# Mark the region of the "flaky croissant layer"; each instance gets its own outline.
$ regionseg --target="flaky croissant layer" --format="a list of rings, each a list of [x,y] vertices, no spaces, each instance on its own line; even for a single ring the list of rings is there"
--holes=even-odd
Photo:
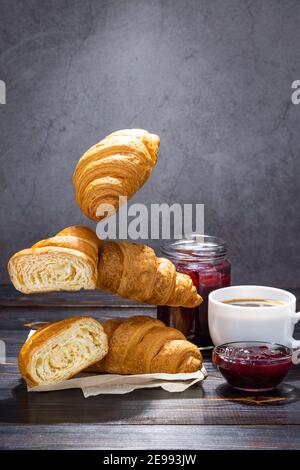
[[[87,289],[93,289],[96,287],[97,273],[98,249],[98,240],[96,234],[90,229],[86,227],[77,226],[73,226],[64,229],[53,237],[48,239],[39,241],[30,248],[21,251],[12,256],[8,264],[8,271],[11,279],[16,289],[24,293],[45,292],[62,290],[75,291],[82,288]]]
[[[158,258],[152,248],[145,245],[126,241],[119,242],[103,241],[99,241],[99,248],[98,280],[97,284],[98,288],[112,292],[126,298],[150,304],[189,307],[196,307],[203,301],[192,281],[188,275],[177,272],[173,263],[169,260],[165,258]]]
[[[145,183],[156,164],[160,140],[158,136],[141,129],[125,129],[113,133],[86,151],[79,161],[74,171],[73,180],[77,203],[86,216],[94,220],[100,220],[106,216],[100,210],[101,205],[111,205],[112,213],[118,209],[120,196],[132,197]]]
[[[104,331],[100,323],[95,319],[91,317],[73,317],[56,322],[50,323],[36,331],[25,343],[22,347],[19,354],[19,368],[23,377],[30,386],[50,384],[62,381],[72,377],[90,365],[100,360],[107,354],[108,348],[107,336]]]

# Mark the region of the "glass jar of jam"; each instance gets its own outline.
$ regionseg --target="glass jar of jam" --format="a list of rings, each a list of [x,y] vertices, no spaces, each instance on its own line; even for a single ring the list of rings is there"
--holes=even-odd
[[[188,274],[191,278],[199,293],[202,297],[203,301],[199,307],[192,308],[161,306],[157,306],[157,317],[167,325],[179,329],[191,341],[202,347],[211,346],[213,345],[209,332],[208,323],[208,297],[209,293],[216,289],[229,286],[230,285],[231,265],[227,258],[228,252],[226,242],[219,238],[206,235],[194,234],[183,239],[169,241],[164,243],[161,248],[162,255],[171,260],[175,265],[178,272]]]

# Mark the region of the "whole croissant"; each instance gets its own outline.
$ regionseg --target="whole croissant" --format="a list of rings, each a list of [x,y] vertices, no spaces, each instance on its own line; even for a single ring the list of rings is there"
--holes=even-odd
[[[86,216],[94,220],[101,220],[107,214],[96,211],[101,204],[109,204],[112,208],[110,215],[119,208],[119,196],[131,197],[141,188],[148,178],[156,163],[160,141],[158,136],[141,129],[129,129],[114,132],[85,152],[77,164],[73,177],[77,203]]]
[[[98,279],[97,284],[98,288],[112,292],[126,298],[150,304],[189,307],[196,307],[203,301],[192,281],[188,275],[182,273],[178,273],[173,263],[169,260],[165,258],[158,258],[152,248],[144,245],[126,241],[119,242],[103,241],[99,241],[99,250]]]
[[[108,338],[109,347],[108,354],[100,361],[91,366],[88,370],[90,372],[106,372],[118,374],[137,374],[160,373],[189,373],[194,372],[200,369],[202,365],[202,356],[197,346],[189,342],[181,332],[173,328],[167,327],[161,321],[145,316],[135,316],[127,319],[122,319],[106,320],[102,325]]]
[[[8,271],[12,282],[17,290],[26,293],[44,292],[61,290],[76,291],[82,288],[87,289],[92,289],[96,288],[97,274],[98,248],[98,239],[94,231],[86,227],[76,226],[71,226],[63,230],[51,238],[39,241],[30,248],[18,252],[11,257],[8,264]]]

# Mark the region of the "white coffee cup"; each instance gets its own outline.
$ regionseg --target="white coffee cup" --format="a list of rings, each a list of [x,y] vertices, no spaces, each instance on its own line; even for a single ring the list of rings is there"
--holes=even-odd
[[[295,324],[300,320],[300,312],[296,313],[296,297],[287,291],[280,289],[270,287],[245,285],[246,286],[234,286],[218,289],[209,294],[208,307],[208,318],[210,335],[215,346],[228,342],[245,341],[262,341],[278,343],[293,348],[300,348],[300,342],[293,338]],[[282,302],[275,306],[269,307],[254,307],[240,306],[223,302],[233,299],[269,299]]]

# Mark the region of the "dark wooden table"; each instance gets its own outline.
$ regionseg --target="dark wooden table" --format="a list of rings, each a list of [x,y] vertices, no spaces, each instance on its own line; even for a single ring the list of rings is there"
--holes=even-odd
[[[71,390],[42,393],[28,393],[18,371],[17,360],[18,352],[28,333],[28,329],[37,322],[52,321],[66,317],[81,314],[93,315],[101,321],[107,318],[137,314],[157,315],[154,307],[137,305],[110,295],[97,292],[24,296],[15,292],[11,287],[0,286],[0,339],[6,341],[7,364],[0,365],[0,448],[5,449],[300,449],[300,369],[294,366],[284,383],[277,391],[259,396],[236,393],[227,386],[207,355],[204,362],[209,375],[207,379],[184,392],[172,394],[159,389],[140,390],[124,395],[108,395],[84,398],[80,390]],[[300,290],[294,291],[300,299]]]

